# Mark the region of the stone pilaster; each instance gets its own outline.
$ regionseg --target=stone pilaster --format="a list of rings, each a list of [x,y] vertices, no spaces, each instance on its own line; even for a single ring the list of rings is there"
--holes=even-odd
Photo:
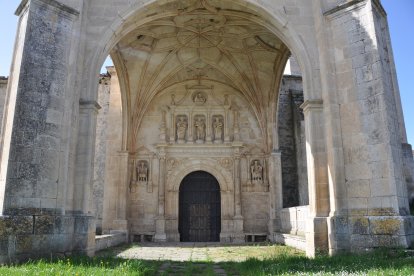
[[[119,184],[117,187],[117,195],[116,218],[113,222],[113,231],[122,232],[128,232],[127,214],[128,192],[129,187],[128,186],[129,180],[128,182],[129,176],[128,178],[129,172],[128,168],[129,158],[129,153],[125,151],[118,152],[120,167]]]
[[[100,108],[99,104],[95,101],[89,101],[81,100],[79,103],[79,124],[78,139],[76,155],[75,183],[74,192],[74,210],[83,212],[85,214],[92,214],[93,206],[93,197],[92,193],[93,189],[93,171],[95,147],[96,135],[96,121],[97,113]]]
[[[156,231],[154,239],[156,241],[166,241],[165,222],[165,177],[167,172],[166,169],[166,155],[163,148],[160,148],[159,157],[159,178],[158,176],[159,181],[158,186],[158,216],[156,220]]]
[[[335,242],[332,251],[361,251],[367,248],[386,247],[408,247],[413,241],[414,231],[413,217],[409,215],[406,181],[404,177],[404,157],[402,144],[406,141],[399,96],[387,23],[386,14],[378,0],[368,0],[345,3],[324,13],[326,23],[330,29],[329,42],[335,50],[332,60],[333,66],[341,72],[336,75],[338,97],[336,102],[339,115],[331,117],[341,123],[341,146],[343,150],[344,184],[331,195],[335,202],[335,213],[330,226]],[[329,166],[330,176],[335,182],[335,174],[339,170],[333,166]],[[322,75],[328,75],[326,71],[321,69]]]
[[[305,117],[305,127],[307,143],[307,162],[309,190],[309,216],[307,224],[307,231],[306,235],[307,247],[307,256],[314,256],[317,252],[328,252],[328,234],[327,219],[330,209],[328,178],[327,169],[327,161],[325,145],[324,128],[324,122],[323,105],[321,100],[307,100],[301,107],[303,108]]]
[[[269,232],[271,238],[274,232],[279,232],[281,229],[280,213],[283,206],[282,176],[281,153],[280,151],[274,151],[269,158],[269,168],[273,168],[269,172],[269,185],[270,207],[270,211]]]
[[[0,187],[5,187],[0,193],[0,233],[0,243],[2,247],[0,254],[1,263],[7,255],[7,261],[23,259],[73,251],[94,255],[94,218],[87,215],[75,215],[66,210],[67,169],[63,168],[68,162],[67,157],[70,150],[70,144],[65,135],[66,129],[72,123],[65,121],[65,101],[73,99],[68,88],[68,68],[74,22],[78,19],[79,12],[54,0],[30,0],[23,1],[17,12],[20,17],[17,41],[14,56],[6,114],[7,118],[4,124],[7,130],[3,135],[3,142],[1,153]]]
[[[235,215],[233,219],[234,225],[234,242],[244,242],[243,224],[244,222],[242,212],[242,202],[241,179],[241,169],[240,162],[241,158],[239,150],[241,149],[237,148],[235,149],[234,166],[234,209]]]

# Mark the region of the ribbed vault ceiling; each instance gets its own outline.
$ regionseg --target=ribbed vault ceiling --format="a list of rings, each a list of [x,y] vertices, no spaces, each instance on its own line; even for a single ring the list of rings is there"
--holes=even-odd
[[[154,11],[154,14],[166,14],[164,16],[140,26],[121,40],[116,47],[112,55],[117,56],[122,63],[127,73],[131,115],[138,124],[151,100],[158,93],[175,84],[195,80],[199,82],[209,81],[222,83],[232,87],[244,95],[260,121],[266,120],[269,102],[275,101],[282,71],[289,53],[288,49],[278,38],[263,27],[253,22],[256,15],[245,11],[241,8],[235,11],[234,5],[225,6],[225,1],[205,1],[195,0],[190,2],[187,8],[168,11]]]

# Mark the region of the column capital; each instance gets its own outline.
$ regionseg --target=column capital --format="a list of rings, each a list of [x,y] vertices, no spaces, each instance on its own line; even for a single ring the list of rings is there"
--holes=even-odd
[[[311,100],[307,100],[299,107],[305,112],[307,112],[311,110],[312,109],[322,109],[323,107],[323,100],[321,99],[309,99]]]
[[[97,101],[93,100],[86,100],[80,99],[79,101],[79,105],[81,109],[93,109],[97,111],[101,109],[102,108]]]

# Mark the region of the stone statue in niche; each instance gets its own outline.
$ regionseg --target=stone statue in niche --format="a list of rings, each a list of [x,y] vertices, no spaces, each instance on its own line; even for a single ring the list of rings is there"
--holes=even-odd
[[[140,161],[136,169],[137,173],[137,180],[140,182],[147,182],[148,180],[148,167],[145,161]]]
[[[221,118],[218,116],[215,117],[214,118],[213,126],[214,138],[214,142],[216,143],[220,143],[222,142],[223,130],[223,123],[222,118]]]
[[[178,119],[176,126],[177,138],[177,142],[180,143],[184,143],[186,138],[185,139],[188,126],[188,124],[185,116],[180,116],[176,119]]]
[[[195,128],[195,134],[196,142],[199,143],[203,143],[205,139],[205,127],[206,127],[205,123],[204,118],[200,117],[197,117],[194,124]]]
[[[197,93],[196,91],[193,97],[193,100],[195,104],[200,105],[204,104],[207,100],[207,99],[203,92],[198,91]]]
[[[260,164],[259,160],[254,160],[250,168],[252,183],[259,184],[263,183],[263,166]]]

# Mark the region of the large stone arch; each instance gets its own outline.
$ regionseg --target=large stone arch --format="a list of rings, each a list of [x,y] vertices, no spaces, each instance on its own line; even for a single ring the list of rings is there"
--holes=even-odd
[[[318,62],[317,60],[313,60],[311,46],[316,46],[315,41],[306,43],[298,33],[293,23],[289,22],[288,18],[279,11],[275,11],[273,4],[263,3],[258,3],[253,0],[241,0],[237,6],[244,7],[260,16],[249,19],[267,28],[285,43],[297,59],[302,71],[304,82],[304,87],[306,98],[313,99],[321,98],[321,94],[314,93],[320,93],[320,89],[313,89],[320,86],[314,82],[317,81],[314,76],[313,67],[313,63]],[[122,37],[139,26],[151,21],[171,14],[171,12],[163,14],[162,13],[138,20],[134,20],[141,12],[150,10],[158,6],[158,0],[149,0],[143,3],[141,2],[125,7],[123,12],[115,17],[112,24],[108,27],[100,37],[100,39],[94,46],[96,47],[91,55],[87,57],[87,67],[84,72],[88,75],[84,79],[88,79],[93,80],[99,71],[104,61],[111,52],[113,48]],[[85,91],[83,91],[84,95],[92,98],[96,90],[96,82],[90,81]],[[175,2],[176,0],[163,1],[163,3],[171,2]]]
[[[413,241],[413,218],[409,216],[407,191],[402,169],[406,162],[402,154],[401,143],[405,143],[403,124],[392,61],[385,12],[377,0],[350,1],[299,1],[243,0],[236,2],[231,0],[223,2],[250,12],[249,20],[265,28],[286,45],[297,58],[303,73],[305,100],[303,107],[305,115],[310,207],[307,237],[307,251],[311,255],[320,250],[333,252],[354,251],[386,245],[408,247]],[[96,102],[97,77],[101,63],[125,34],[156,17],[151,10],[185,2],[162,0],[140,1],[122,1],[31,0],[23,1],[17,12],[21,17],[7,100],[5,124],[9,129],[4,132],[0,173],[0,221],[4,234],[1,238],[7,252],[0,252],[0,261],[15,257],[23,259],[38,252],[48,255],[52,252],[79,251],[94,254],[94,230],[91,208],[91,178],[93,170],[96,113],[99,108]],[[274,142],[266,160],[273,169],[269,174],[270,192],[271,232],[278,232],[278,214],[280,210],[280,152]],[[123,133],[129,131],[130,108],[124,105]],[[127,228],[125,208],[117,213],[119,224]],[[123,152],[125,176],[129,169],[128,152]],[[124,71],[122,58],[113,57],[120,73]],[[165,152],[158,155],[160,169],[165,166]],[[122,89],[124,102],[128,102],[128,90]],[[128,182],[127,176],[121,184],[126,194]],[[36,239],[38,234],[44,234],[41,244]],[[128,149],[125,137],[130,135],[124,134],[124,150]],[[15,247],[16,243],[28,245],[23,248]],[[363,186],[363,193],[354,193]],[[371,61],[370,55],[380,58]],[[127,86],[125,78],[121,86]],[[168,11],[157,16],[164,17]]]

